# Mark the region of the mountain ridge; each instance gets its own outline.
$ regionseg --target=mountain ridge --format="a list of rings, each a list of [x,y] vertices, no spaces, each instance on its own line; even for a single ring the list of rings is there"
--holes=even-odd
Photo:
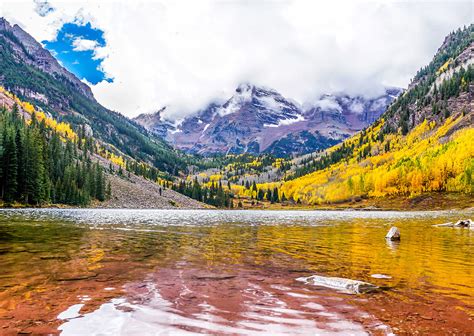
[[[59,63],[51,54],[48,50],[47,50],[29,34],[16,24],[12,25],[5,19],[0,17],[0,31],[4,34],[10,34],[15,37],[18,41],[11,41],[10,45],[15,49],[16,49],[14,54],[26,63],[34,66],[51,75],[56,75],[63,76],[69,80],[78,90],[88,98],[95,101],[92,91],[89,86],[79,80],[76,76],[59,64]]]
[[[133,119],[138,123],[167,140],[172,145],[188,153],[209,155],[217,153],[232,154],[250,153],[255,154],[268,153],[283,157],[308,153],[329,147],[367,126],[381,115],[387,106],[403,91],[397,88],[387,88],[384,94],[371,99],[360,96],[351,96],[344,94],[323,95],[313,103],[302,106],[290,99],[285,98],[275,90],[245,83],[238,86],[233,96],[222,104],[213,103],[189,116],[176,125],[162,118],[163,109],[151,115],[141,115]]]

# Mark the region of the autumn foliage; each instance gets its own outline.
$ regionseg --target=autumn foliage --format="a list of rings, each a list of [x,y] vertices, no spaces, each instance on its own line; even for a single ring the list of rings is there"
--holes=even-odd
[[[361,197],[381,197],[392,195],[413,196],[425,192],[435,192],[442,191],[474,193],[474,128],[467,128],[452,132],[464,116],[460,116],[456,119],[449,117],[441,127],[436,128],[433,122],[424,121],[405,136],[394,134],[385,137],[384,141],[372,141],[364,146],[356,148],[351,158],[332,165],[327,168],[285,183],[281,187],[282,192],[294,200],[310,204],[318,204],[345,201]],[[371,155],[364,159],[359,159],[358,152],[363,151],[365,146],[370,146]],[[377,138],[378,128],[371,128],[369,132],[369,138]],[[386,150],[388,143],[390,150]]]

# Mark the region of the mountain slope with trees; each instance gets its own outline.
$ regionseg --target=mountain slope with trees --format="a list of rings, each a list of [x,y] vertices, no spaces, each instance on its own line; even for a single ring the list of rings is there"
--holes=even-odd
[[[27,114],[15,103],[9,111],[4,105],[0,111],[0,183],[1,187],[0,199],[6,205],[17,203],[29,205],[39,205],[53,203],[86,206],[93,200],[104,201],[111,196],[111,186],[106,181],[103,167],[91,159],[94,152],[94,142],[90,139],[77,134],[70,129],[65,133],[61,131],[63,125],[52,125],[44,115]]]
[[[59,121],[65,121],[76,129],[83,127],[97,139],[108,145],[108,150],[129,156],[134,159],[146,162],[161,170],[174,174],[186,168],[185,162],[182,156],[159,138],[148,132],[142,127],[119,113],[106,109],[95,100],[89,87],[83,83],[59,64],[54,57],[27,33],[17,25],[11,25],[4,19],[0,17],[0,85],[20,98],[24,101],[30,102]]]
[[[0,206],[42,206],[55,205],[86,206],[116,208],[203,208],[203,204],[157,183],[158,176],[167,177],[164,173],[145,163],[115,155],[103,147],[103,143],[88,135],[84,128],[74,131],[68,123],[58,122],[43,112],[36,110],[32,104],[23,101],[0,86]]]
[[[474,86],[474,24],[452,33],[447,37],[430,64],[419,71],[406,92],[393,103],[382,117],[370,127],[340,144],[315,157],[308,163],[303,172],[296,172],[296,176],[302,176],[282,184],[281,191],[293,200],[309,204],[319,204],[348,201],[369,197],[396,196],[415,196],[430,192],[453,192],[474,194],[474,133],[473,122],[474,106],[473,102]]]

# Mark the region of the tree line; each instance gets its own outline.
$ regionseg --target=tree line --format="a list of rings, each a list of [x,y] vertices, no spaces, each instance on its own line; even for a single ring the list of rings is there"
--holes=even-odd
[[[256,201],[267,201],[273,204],[288,201],[284,193],[280,193],[278,187],[270,188],[259,188],[254,180],[251,184],[248,180],[242,187],[236,188],[240,192],[233,191],[230,180],[223,184],[222,180],[216,181],[212,181],[208,183],[199,183],[197,176],[191,181],[181,180],[175,184],[169,181],[162,181],[160,184],[165,188],[170,188],[175,191],[201,202],[220,208],[226,208],[243,207],[242,202],[242,197],[250,199],[253,206]],[[244,189],[249,191],[245,193]]]

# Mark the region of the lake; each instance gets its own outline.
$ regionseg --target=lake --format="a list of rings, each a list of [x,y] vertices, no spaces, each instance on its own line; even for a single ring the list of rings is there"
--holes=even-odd
[[[467,334],[474,331],[474,229],[436,227],[432,225],[474,217],[474,211],[405,212],[373,211],[271,211],[23,209],[19,210],[0,210],[0,334],[15,335],[19,332],[70,335],[189,335],[202,334],[231,335],[380,335],[405,333],[436,334]],[[372,293],[352,294],[298,280],[312,275],[340,277],[364,281],[377,285],[381,289]],[[397,226],[401,232],[401,242],[387,241],[384,237],[391,226]]]

